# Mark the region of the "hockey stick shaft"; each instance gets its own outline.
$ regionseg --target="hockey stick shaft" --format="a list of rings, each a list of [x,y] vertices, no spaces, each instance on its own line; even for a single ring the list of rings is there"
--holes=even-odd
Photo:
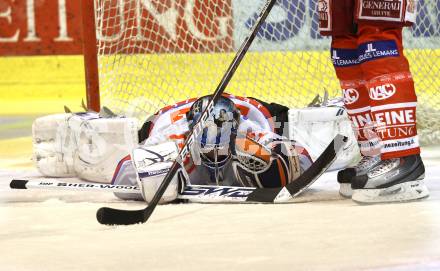
[[[148,206],[144,209],[135,211],[120,210],[109,208],[100,208],[97,213],[97,218],[100,223],[110,225],[119,224],[126,225],[146,222],[151,215],[170,183],[173,177],[176,173],[179,167],[179,160],[182,162],[189,153],[192,147],[203,128],[206,123],[206,121],[211,114],[215,103],[224,91],[252,43],[258,31],[270,12],[276,1],[277,0],[268,0],[262,9],[255,24],[242,44],[216,89],[207,107],[194,127],[190,132],[184,144],[184,146],[179,153],[179,159],[174,162],[170,170],[165,177]]]
[[[87,192],[117,193],[124,194],[140,194],[141,192],[138,186],[102,184],[104,183],[65,182],[58,180],[47,178],[42,179],[13,179],[10,183],[10,189],[29,190],[41,190],[64,191]],[[207,203],[223,203],[242,202],[246,201],[248,195],[253,192],[256,188],[250,187],[218,186],[210,185],[187,185],[182,192],[177,195],[177,199],[186,199],[194,202]]]
[[[140,189],[136,186],[120,185],[115,185],[99,183],[81,183],[65,182],[47,178],[38,180],[26,179],[13,179],[10,184],[10,188],[14,189],[45,190],[54,190],[77,191],[104,192],[127,193],[140,193]]]

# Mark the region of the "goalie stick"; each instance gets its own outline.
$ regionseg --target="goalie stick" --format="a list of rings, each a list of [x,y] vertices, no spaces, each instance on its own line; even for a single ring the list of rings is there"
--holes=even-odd
[[[205,125],[208,118],[212,112],[215,103],[224,91],[239,65],[244,57],[262,24],[265,20],[276,1],[277,0],[268,0],[261,11],[255,24],[252,28],[249,35],[245,39],[223,77],[216,89],[207,107],[194,127],[190,132],[185,142],[183,147],[180,151],[178,157],[171,167],[152,199],[146,208],[139,210],[125,210],[115,209],[107,207],[103,207],[98,210],[96,216],[99,223],[109,225],[127,225],[141,223],[145,223],[151,215],[171,181],[179,167],[179,160],[183,161],[192,148],[196,138],[197,138]]]
[[[287,202],[301,193],[324,173],[336,158],[338,152],[344,144],[346,138],[338,135],[328,146],[317,160],[301,175],[295,180],[284,187],[276,188],[262,188],[248,187],[226,186],[200,185],[186,185],[176,198],[191,200],[192,202],[209,203],[238,203],[242,202],[257,203],[280,203]],[[125,193],[140,193],[140,189],[136,186],[116,185],[97,183],[78,183],[64,182],[54,179],[47,178],[38,180],[15,179],[11,181],[10,186],[13,189],[44,189],[57,190],[80,191],[108,192]]]
[[[142,194],[138,186],[116,185],[97,183],[75,182],[62,182],[64,181],[48,178],[42,179],[13,179],[10,183],[10,189],[27,190],[45,190],[68,191],[93,192],[111,192],[121,194]],[[200,203],[234,203],[245,202],[247,197],[255,188],[251,187],[222,186],[210,185],[187,185],[177,194],[177,199],[184,199]]]

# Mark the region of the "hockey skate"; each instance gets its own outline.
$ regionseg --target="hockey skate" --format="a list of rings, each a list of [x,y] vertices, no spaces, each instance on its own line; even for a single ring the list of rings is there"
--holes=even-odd
[[[362,156],[362,158],[354,167],[350,167],[342,170],[338,172],[337,180],[340,185],[339,193],[344,197],[350,198],[352,196],[352,192],[351,184],[354,177],[366,174],[369,170],[379,164],[380,160],[380,156]]]
[[[374,203],[399,202],[415,200],[425,198],[429,196],[429,192],[423,181],[425,169],[420,155],[405,156],[407,157],[395,158],[381,161],[374,167],[370,169],[367,173],[353,177],[351,187],[353,191],[352,197],[353,201],[360,203]]]

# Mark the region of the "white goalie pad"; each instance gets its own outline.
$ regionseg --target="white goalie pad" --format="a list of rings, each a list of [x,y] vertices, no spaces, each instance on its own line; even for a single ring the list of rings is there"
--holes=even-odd
[[[356,138],[352,129],[351,123],[344,107],[333,105],[334,106],[311,107],[300,109],[289,109],[289,139],[296,141],[306,148],[313,160],[315,161],[335,136],[340,134],[348,137],[348,141],[339,154],[336,160],[328,170],[334,170],[347,167],[355,162],[359,159],[360,154]]]
[[[59,177],[76,176],[85,180],[96,182],[110,183],[113,175],[114,170],[119,161],[130,152],[133,148],[137,146],[138,137],[137,130],[137,120],[133,118],[116,117],[110,118],[102,118],[96,113],[82,113],[78,114],[61,114],[51,115],[36,119],[33,125],[33,137],[34,159],[37,168],[44,176]]]
[[[110,182],[112,178],[115,168],[119,161],[128,154],[131,150],[137,146],[138,139],[137,128],[137,120],[133,118],[100,118],[82,122],[79,131],[75,137],[78,143],[78,150],[74,159],[74,168],[79,177],[87,180],[99,182]]]
[[[68,119],[72,117],[72,114],[55,114],[37,118],[33,123],[32,128],[33,150],[33,159],[37,168],[42,175],[52,177],[74,177],[76,174],[73,168],[73,158],[76,146],[74,142],[67,132],[67,125]],[[66,131],[60,134],[58,131]]]

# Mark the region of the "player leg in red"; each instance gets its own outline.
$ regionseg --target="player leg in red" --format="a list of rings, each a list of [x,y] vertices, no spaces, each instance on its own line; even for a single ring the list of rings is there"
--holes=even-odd
[[[342,185],[350,183],[353,190],[352,199],[358,202],[365,203],[405,201],[427,197],[429,192],[421,180],[424,175],[424,168],[419,154],[420,150],[417,137],[415,111],[417,101],[408,62],[403,53],[402,38],[402,27],[415,21],[415,11],[411,1],[402,0],[399,5],[381,5],[381,10],[374,10],[380,5],[369,5],[367,0],[322,0],[319,6],[321,34],[332,36],[332,60],[344,94],[344,101],[358,137],[360,147],[364,158],[356,167],[344,170],[339,173],[338,179],[342,184],[340,193],[349,195],[350,190],[344,191]],[[387,7],[391,10],[382,10]]]
[[[355,166],[347,168],[338,172],[338,177],[337,179],[340,184],[340,195],[347,197],[351,197],[352,193],[351,185],[353,178],[357,175],[363,175],[380,161],[380,156],[379,141],[373,130],[371,111],[366,83],[363,78],[363,74],[358,60],[357,45],[357,36],[353,34],[332,36],[332,46],[331,51],[333,64],[342,89],[343,99],[349,117],[352,123],[353,130],[357,138],[362,158]]]
[[[408,61],[404,55],[402,41],[402,30],[403,26],[395,23],[379,23],[367,21],[359,21],[358,38],[358,47],[359,59],[370,100],[371,114],[375,127],[375,131],[381,140],[381,162],[376,166],[363,175],[355,177],[352,183],[353,192],[352,200],[363,203],[386,202],[405,201],[423,198],[429,195],[428,191],[422,180],[425,172],[424,166],[420,156],[416,125],[416,113],[417,99]]]
[[[357,175],[363,175],[380,161],[380,152],[377,135],[371,130],[373,129],[368,93],[363,75],[358,58],[358,43],[357,28],[354,22],[354,6],[355,2],[352,0],[325,0],[319,4],[320,24],[321,34],[332,36],[331,53],[331,57],[343,94],[343,100],[349,117],[352,123],[353,130],[357,138],[362,158],[357,165],[339,171],[337,180],[340,184],[340,195],[347,197],[351,197],[352,193],[351,185],[353,178]]]

